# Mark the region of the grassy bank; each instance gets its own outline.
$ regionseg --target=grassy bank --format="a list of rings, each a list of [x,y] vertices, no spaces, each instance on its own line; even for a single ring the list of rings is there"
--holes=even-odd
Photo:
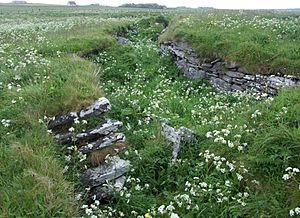
[[[64,166],[66,161],[60,147],[55,145],[52,134],[48,131],[46,125],[50,117],[63,111],[75,110],[87,105],[103,95],[99,87],[100,78],[98,72],[98,68],[89,61],[80,57],[95,51],[99,51],[115,43],[113,36],[120,26],[126,25],[129,19],[106,19],[92,15],[82,18],[71,15],[68,9],[64,11],[66,16],[53,16],[54,7],[47,11],[44,7],[41,11],[34,7],[18,7],[19,11],[14,8],[6,19],[1,25],[0,66],[0,98],[2,103],[0,107],[0,155],[1,159],[0,170],[0,217],[74,217],[80,214],[78,203],[75,199],[74,186],[76,181],[68,179],[65,173]],[[20,17],[16,19],[11,15],[21,13]],[[5,16],[3,12],[0,16]],[[33,13],[31,9],[37,12]]]
[[[260,73],[267,74],[293,75],[300,76],[299,35],[300,31],[298,14],[287,13],[242,11],[209,11],[204,13],[181,15],[175,16],[166,32],[161,36],[160,41],[172,40],[179,41],[183,40],[189,42],[199,55],[203,62],[209,62],[217,58],[222,58],[229,61],[235,61],[248,71],[254,74]]]

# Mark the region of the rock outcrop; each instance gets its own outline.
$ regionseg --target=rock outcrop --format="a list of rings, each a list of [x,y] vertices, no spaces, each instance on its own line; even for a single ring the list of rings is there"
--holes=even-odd
[[[166,42],[160,44],[160,50],[163,52],[171,52],[176,58],[177,67],[182,70],[184,76],[194,79],[202,78],[206,80],[218,89],[229,91],[244,91],[250,89],[254,91],[271,95],[276,95],[277,91],[282,88],[288,86],[295,85],[300,82],[300,78],[289,76],[284,77],[282,76],[255,74],[250,74],[235,62],[228,62],[221,59],[217,59],[209,63],[201,63],[196,53],[187,43],[181,42]]]

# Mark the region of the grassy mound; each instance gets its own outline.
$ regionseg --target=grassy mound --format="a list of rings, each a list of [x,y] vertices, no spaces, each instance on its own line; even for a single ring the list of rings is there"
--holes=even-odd
[[[226,60],[238,62],[243,67],[254,74],[275,74],[300,76],[300,49],[299,36],[300,32],[298,15],[290,13],[288,14],[265,12],[229,11],[211,11],[196,14],[178,15],[172,20],[169,27],[159,40],[163,41],[172,40],[179,41],[181,40],[189,42],[199,55],[204,62],[213,60],[220,57]]]

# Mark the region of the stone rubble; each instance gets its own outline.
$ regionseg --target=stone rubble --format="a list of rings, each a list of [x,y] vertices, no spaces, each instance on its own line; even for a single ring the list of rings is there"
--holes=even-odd
[[[205,79],[211,83],[215,87],[220,90],[231,91],[245,91],[250,89],[256,92],[265,93],[271,96],[275,95],[281,88],[298,84],[300,80],[300,78],[289,76],[278,76],[272,75],[270,76],[258,74],[251,74],[244,69],[240,67],[238,63],[225,61],[221,59],[217,59],[209,63],[201,63],[193,49],[185,42],[165,42],[160,44],[160,50],[164,53],[171,52],[176,58],[176,63],[179,69],[183,70],[183,75],[192,79],[198,79],[200,78]]]
[[[105,98],[101,98],[97,100],[90,106],[78,112],[71,112],[57,116],[48,123],[48,128],[59,133],[55,137],[55,141],[60,144],[68,144],[77,146],[78,151],[86,155],[91,155],[94,151],[101,152],[101,149],[112,147],[114,144],[125,141],[125,135],[122,133],[116,133],[120,127],[122,127],[122,122],[110,119],[104,118],[98,126],[79,133],[69,132],[65,133],[66,126],[70,125],[77,119],[85,119],[94,116],[99,116],[111,109],[111,103]],[[90,168],[80,174],[81,185],[90,190],[88,194],[89,198],[89,201],[94,200],[102,200],[111,196],[114,191],[120,190],[123,186],[126,179],[124,175],[129,169],[130,165],[129,161],[124,160],[117,156],[112,156],[103,163],[96,167]]]

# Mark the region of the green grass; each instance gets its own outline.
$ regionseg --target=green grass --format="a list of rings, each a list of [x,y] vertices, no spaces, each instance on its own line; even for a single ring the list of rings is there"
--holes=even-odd
[[[0,107],[0,120],[10,120],[10,126],[0,125],[0,154],[1,158],[0,171],[0,217],[73,217],[79,215],[79,206],[75,198],[74,188],[77,181],[68,178],[63,172],[65,162],[61,147],[55,145],[52,134],[48,134],[46,125],[48,118],[44,120],[44,116],[51,117],[63,111],[77,110],[89,104],[96,99],[104,95],[99,88],[100,77],[97,67],[87,60],[80,57],[95,51],[101,50],[115,43],[112,35],[117,31],[119,26],[125,25],[125,21],[117,21],[100,25],[75,26],[68,30],[63,28],[58,31],[38,34],[45,35],[47,41],[37,42],[37,33],[29,29],[17,33],[26,37],[25,41],[21,38],[13,40],[9,38],[2,38],[9,45],[6,57],[10,58],[16,64],[22,61],[27,49],[35,48],[40,56],[34,54],[25,67],[13,68],[2,64],[0,81],[1,87],[0,98],[2,103]],[[70,178],[78,173],[74,171]],[[1,32],[4,36],[8,32]],[[45,59],[48,64],[43,64]],[[6,88],[11,85],[12,89]],[[38,120],[43,120],[42,124]]]
[[[181,217],[286,217],[289,210],[296,207],[300,197],[297,180],[289,182],[283,181],[282,176],[288,166],[298,166],[300,142],[299,121],[299,86],[282,91],[275,99],[255,100],[256,96],[227,93],[216,93],[202,81],[191,81],[180,77],[171,57],[160,57],[153,44],[145,39],[145,22],[141,22],[138,29],[128,36],[134,42],[134,46],[119,46],[113,47],[93,58],[100,66],[103,83],[103,89],[113,105],[111,116],[123,121],[126,126],[124,130],[130,145],[128,154],[123,156],[131,161],[132,167],[126,186],[121,195],[117,194],[108,205],[102,207],[103,211],[111,211],[115,217],[121,212],[128,216],[136,213],[143,216],[150,208],[150,215],[157,217],[168,217],[166,209],[164,215],[159,215],[158,208],[162,205],[168,206],[172,201],[176,212]],[[197,135],[196,139],[192,144],[183,145],[179,155],[180,161],[175,164],[171,164],[171,147],[164,139],[160,132],[161,126],[160,117],[169,118],[173,126],[186,126],[194,130]],[[225,158],[230,162],[235,161],[236,170],[232,172],[219,173],[210,160],[207,164],[198,154],[207,150]],[[212,184],[212,190],[220,189],[230,191],[228,195],[230,200],[218,204],[216,191],[203,192],[198,188],[194,188],[201,193],[195,197],[187,189],[186,182],[196,185],[197,181]],[[224,138],[234,143],[234,149],[230,147],[205,136],[207,132],[215,130],[221,131],[229,128],[230,134]],[[191,200],[190,204],[183,202],[183,206],[179,207],[174,197],[183,194],[187,194]],[[245,206],[230,198],[244,192],[249,193],[249,197],[244,199]],[[241,182],[236,178],[235,172],[241,173],[244,177]],[[227,179],[233,184],[229,187],[222,186]],[[247,143],[240,152],[236,147]],[[256,117],[252,117],[257,109],[261,114]],[[247,169],[248,173],[242,173],[243,165]],[[151,32],[151,27],[146,26],[147,32]],[[109,205],[114,205],[114,211],[110,210]],[[144,188],[148,183],[150,188]],[[196,176],[200,180],[193,180]],[[288,112],[283,112],[286,107]],[[235,138],[239,134],[241,138]]]
[[[299,206],[299,174],[287,181],[281,179],[287,167],[299,167],[300,132],[299,128],[300,116],[299,87],[293,87],[282,91],[274,99],[261,97],[250,93],[246,94],[215,92],[205,81],[182,78],[171,56],[161,56],[157,49],[157,39],[168,22],[161,11],[129,10],[82,7],[72,9],[64,7],[44,6],[39,10],[35,7],[6,7],[0,14],[9,25],[2,24],[0,31],[0,59],[4,64],[0,65],[0,136],[0,217],[88,217],[80,207],[86,202],[74,200],[75,192],[82,191],[78,186],[78,173],[86,162],[78,165],[78,154],[74,151],[70,162],[66,161],[67,146],[56,145],[47,130],[46,123],[48,118],[64,111],[77,110],[104,95],[112,102],[112,110],[107,116],[122,121],[129,146],[128,151],[120,154],[123,158],[130,160],[132,167],[123,190],[101,205],[92,213],[115,217],[151,214],[155,217],[169,217],[172,212],[164,210],[164,214],[158,214],[158,207],[173,204],[175,213],[182,217],[287,217],[290,210]],[[165,34],[159,39],[185,39],[192,43],[200,54],[205,48],[207,57],[215,58],[215,49],[231,60],[240,57],[250,69],[261,69],[252,53],[258,54],[269,33],[246,27],[240,39],[231,29],[214,28],[207,31],[207,19],[219,19],[223,15],[216,12],[209,18],[206,13],[191,11],[191,27],[199,27],[197,32],[178,22],[187,16],[178,16],[169,11],[167,17],[174,17]],[[161,133],[161,117],[170,118],[170,125],[176,127],[185,126],[195,131],[196,139],[182,146],[178,162],[172,164],[172,149]],[[266,53],[259,56],[261,61],[272,52],[277,53],[281,49],[285,51],[277,57],[288,61],[297,56],[296,37],[287,47],[288,39],[294,39],[294,33],[290,32],[274,47],[268,43]],[[220,172],[211,159],[206,162],[203,155],[207,150],[235,164],[235,171],[230,171],[224,162],[222,166],[227,169],[224,173]],[[122,30],[131,25],[127,37],[132,41],[132,45],[118,45],[114,38],[117,31]],[[217,136],[207,137],[214,130],[228,142],[233,143],[233,148],[216,140]],[[218,203],[218,190],[230,199]],[[209,191],[198,187],[200,182],[210,184]],[[261,16],[283,19],[283,15],[265,14]],[[254,14],[247,13],[241,16],[251,20]],[[298,65],[295,59],[287,72]],[[242,41],[247,37],[245,44],[234,43],[236,39]],[[96,124],[97,119],[88,120],[89,125]],[[236,173],[244,177],[239,181]],[[48,29],[42,29],[45,22]],[[21,18],[14,18],[19,13]],[[288,50],[294,52],[286,55]],[[225,136],[225,131],[231,131]],[[244,173],[244,167],[249,171]]]
[[[272,74],[291,75],[300,76],[300,70],[299,36],[298,14],[285,14],[273,12],[254,12],[244,11],[240,12],[234,11],[212,11],[195,14],[179,15],[173,18],[170,25],[164,34],[160,37],[160,41],[166,41],[170,40],[179,41],[186,41],[195,49],[202,61],[211,61],[217,58],[222,58],[228,61],[236,61],[245,69],[254,74],[260,73],[263,74]]]

